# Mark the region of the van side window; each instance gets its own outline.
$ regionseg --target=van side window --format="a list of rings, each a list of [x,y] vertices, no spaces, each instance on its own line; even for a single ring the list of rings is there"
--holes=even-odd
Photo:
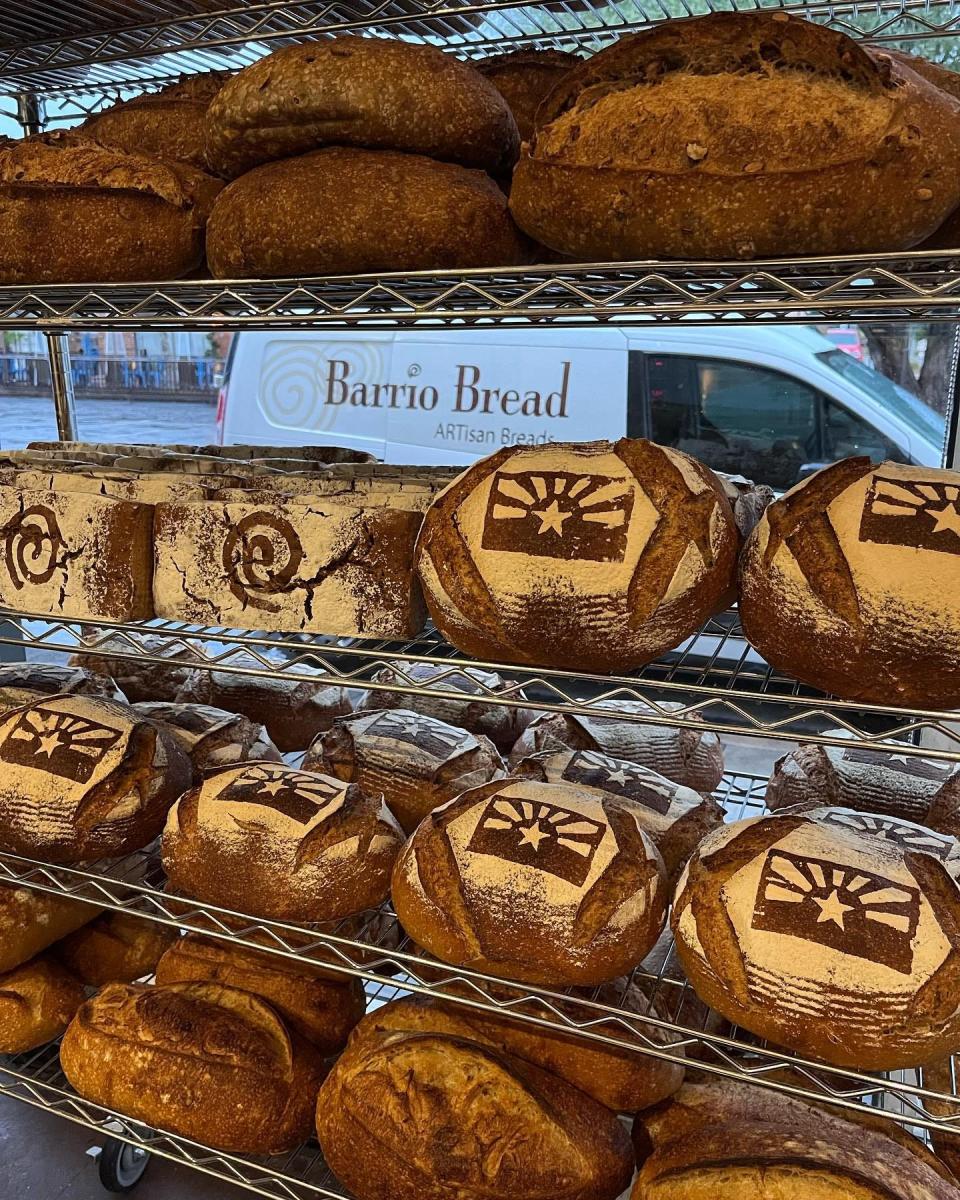
[[[824,462],[859,455],[868,456],[875,462],[885,461],[908,462],[909,458],[887,437],[841,405],[825,396],[824,401],[823,438],[824,442]]]

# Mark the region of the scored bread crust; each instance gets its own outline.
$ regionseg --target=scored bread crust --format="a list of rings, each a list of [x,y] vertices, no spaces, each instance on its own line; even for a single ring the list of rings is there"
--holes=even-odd
[[[0,976],[0,1054],[17,1054],[37,1047],[60,1036],[84,1000],[84,990],[80,981],[61,965],[47,957],[38,957]]]
[[[115,911],[108,911],[57,943],[51,952],[88,987],[101,987],[110,982],[132,982],[152,973],[163,953],[177,938],[174,930],[142,918]]]
[[[292,157],[329,144],[406,152],[497,172],[509,169],[515,160],[520,139],[508,105],[496,88],[470,65],[432,46],[399,41],[344,36],[281,48],[241,71],[221,89],[207,111],[207,161],[216,172],[232,178],[266,161]]]
[[[132,707],[146,719],[159,723],[175,738],[190,758],[195,774],[199,775],[244,761],[282,761],[282,756],[269,738],[263,725],[251,721],[244,715],[205,705],[194,705],[153,701],[138,703]]]
[[[26,888],[0,884],[0,972],[8,971],[32,958],[58,940],[96,918],[103,910],[94,905]]]
[[[889,57],[873,57],[846,35],[779,13],[721,13],[628,36],[574,68],[547,97],[538,113],[537,134],[517,165],[510,207],[524,231],[559,252],[590,260],[662,258],[727,259],[905,249],[929,236],[960,201],[960,181],[949,165],[960,151],[960,105],[950,96]]]
[[[210,982],[154,986],[110,984],[82,1006],[66,1031],[61,1048],[61,1065],[70,1083],[81,1096],[155,1128],[162,1128],[222,1150],[244,1153],[279,1153],[297,1147],[310,1133],[314,1096],[326,1071],[317,1050],[288,1030],[270,1006],[254,995]]]
[[[556,50],[520,49],[472,61],[472,65],[493,83],[507,102],[516,122],[521,142],[528,141],[534,131],[539,105],[566,73],[582,60],[577,54]]]

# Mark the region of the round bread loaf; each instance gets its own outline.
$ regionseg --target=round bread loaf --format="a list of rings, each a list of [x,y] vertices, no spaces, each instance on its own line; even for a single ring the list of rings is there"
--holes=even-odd
[[[557,443],[535,448],[508,447],[474,464],[440,493],[426,513],[417,548],[418,568],[429,610],[439,630],[470,657],[600,672],[623,671],[645,664],[682,641],[733,598],[738,535],[728,500],[718,479],[707,468],[682,453],[644,440],[621,439],[617,442]]]
[[[955,1098],[957,1092],[956,1080],[960,1075],[960,1063],[955,1055],[950,1055],[924,1067],[922,1081],[924,1087],[942,1094],[942,1098],[924,1097],[924,1106],[932,1116],[939,1119],[948,1119],[955,1116],[957,1109]],[[956,1176],[960,1179],[960,1136],[939,1130],[932,1130],[930,1135],[934,1150]]]
[[[960,106],[949,96],[888,57],[874,57],[845,34],[779,12],[718,13],[676,25],[669,22],[621,39],[569,71],[539,109],[535,136],[524,150],[512,181],[511,208],[522,229],[551,248],[586,261],[649,259],[741,259],[801,255],[827,255],[905,249],[929,237],[960,201],[960,178],[950,165],[960,156]]]
[[[428,813],[470,788],[504,776],[504,763],[490,740],[404,708],[384,712],[362,713],[339,719],[311,745],[303,762],[304,770],[314,770],[360,786],[367,794],[381,793],[406,834],[411,833]]]
[[[809,684],[847,699],[879,704],[946,709],[960,705],[960,473],[891,463],[875,466],[866,458],[851,458],[824,468],[786,493],[769,507],[743,550],[740,571],[740,615],[746,637],[772,665]]]
[[[61,896],[7,884],[0,884],[0,972],[7,972],[29,960],[61,938],[96,918],[102,910],[96,906]]]
[[[196,981],[210,981],[255,994],[271,1004],[289,1028],[314,1045],[324,1055],[335,1054],[344,1046],[351,1031],[365,1013],[365,996],[362,981],[344,976],[337,982],[305,963],[301,964],[275,954],[254,951],[241,946],[189,933],[167,949],[157,966],[156,979],[157,984]]]
[[[535,128],[537,111],[542,101],[565,74],[582,60],[577,55],[559,50],[520,49],[474,61],[474,65],[479,72],[491,81],[507,102],[516,122],[521,141],[526,142],[532,137]]]
[[[671,918],[680,962],[701,999],[743,1028],[800,1052],[834,1064],[868,1070],[898,1069],[927,1062],[960,1043],[957,937],[960,891],[942,863],[931,855],[798,815],[743,820],[710,834],[695,851],[678,886]]]
[[[80,981],[61,965],[45,956],[41,956],[0,975],[0,1054],[17,1054],[33,1049],[60,1036],[84,1000],[84,989]]]
[[[191,672],[190,662],[202,661],[203,653],[170,638],[138,631],[134,642],[121,633],[97,640],[97,654],[77,652],[68,661],[70,667],[79,668],[96,677],[108,677],[119,688],[130,703],[157,701],[174,701]],[[141,656],[140,650],[163,662],[152,662]],[[116,657],[117,652],[130,657]]]
[[[519,265],[530,261],[530,247],[509,216],[506,197],[485,173],[411,154],[332,147],[257,167],[226,187],[218,198],[208,224],[207,251],[211,273],[218,278],[262,278]]]
[[[858,811],[825,803],[818,805],[779,810],[785,815],[801,814],[806,818],[865,837],[879,839],[900,847],[904,850],[927,853],[938,859],[954,879],[960,881],[960,841],[949,835],[938,833],[922,825],[891,815]]]
[[[517,156],[519,137],[509,107],[496,88],[468,64],[431,46],[384,39],[343,36],[281,48],[241,71],[221,89],[207,113],[207,159],[213,169],[230,178],[268,161],[290,158],[329,144],[401,151],[497,172],[510,169]]]
[[[393,874],[392,897],[401,925],[414,940],[443,961],[501,977],[549,985],[597,985],[631,971],[655,943],[664,923],[667,898],[661,858],[641,828],[632,804],[625,800],[600,799],[596,793],[570,785],[507,779],[473,788],[423,821],[398,858]]]
[[[0,664],[0,689],[6,696],[19,690],[26,694],[62,695],[66,694],[85,695],[125,702],[126,697],[109,675],[85,669],[78,665],[24,662]]]
[[[321,1087],[316,1106],[317,1135],[326,1160],[334,1174],[358,1200],[416,1196],[420,1200],[485,1200],[493,1195],[528,1200],[547,1196],[573,1200],[613,1200],[628,1184],[633,1171],[633,1156],[625,1129],[611,1112],[559,1078],[528,1063],[472,1041],[431,1033],[367,1033],[350,1044]]]
[[[0,145],[0,281],[11,284],[120,282],[178,278],[199,267],[203,257],[204,229],[220,182],[191,166],[110,149],[71,132],[41,135]]]
[[[317,1049],[288,1031],[269,1004],[246,992],[212,983],[184,983],[158,987],[112,983],[82,1005],[67,1030],[61,1048],[61,1064],[68,1081],[81,1096],[132,1119],[230,1152],[268,1154],[292,1150],[309,1136],[314,1097],[326,1070]]]
[[[176,931],[171,927],[119,911],[109,911],[56,943],[52,953],[88,987],[99,988],[110,982],[133,982],[152,974],[165,950],[176,940]]]
[[[263,725],[249,720],[245,716],[207,705],[169,703],[158,701],[133,705],[137,712],[146,719],[159,723],[178,742],[190,759],[196,777],[243,761],[282,761],[282,756],[269,738]]]
[[[940,833],[960,837],[960,765],[950,762],[927,759],[914,755],[864,749],[854,745],[848,747],[802,744],[776,761],[766,791],[766,805],[772,810],[816,807],[824,804],[875,814],[885,814],[918,823]]]
[[[145,846],[160,834],[170,805],[189,785],[192,775],[189,761],[174,739],[123,704],[80,695],[50,697],[8,712],[0,720],[0,849],[53,862],[76,862],[123,855]]]
[[[639,765],[685,787],[701,792],[714,791],[722,781],[724,765],[723,745],[713,731],[648,724],[623,718],[618,715],[642,715],[651,710],[643,700],[617,700],[593,702],[590,714],[543,713],[531,722],[516,743],[508,758],[512,769],[525,758],[547,751],[571,750],[592,751]],[[662,709],[674,711],[683,707],[679,702],[657,701]],[[700,714],[691,714],[689,719],[700,722]],[[599,715],[609,710],[611,717]]]
[[[367,796],[360,788],[333,778],[272,763],[251,763],[229,768],[209,777],[184,795],[171,810],[163,836],[163,865],[173,887],[201,900],[250,915],[281,920],[319,922],[348,916],[378,905],[388,895],[391,869],[403,841],[401,831],[380,797]]]
[[[590,750],[560,750],[541,753],[520,760],[512,770],[514,777],[531,778],[550,783],[567,783],[594,791],[603,799],[625,800],[633,806],[638,823],[654,844],[663,859],[668,877],[673,882],[693,850],[706,834],[724,823],[724,810],[716,801],[635,763]]]

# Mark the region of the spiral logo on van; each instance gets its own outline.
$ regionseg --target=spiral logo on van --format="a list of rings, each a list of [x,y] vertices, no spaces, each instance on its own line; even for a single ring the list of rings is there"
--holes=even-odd
[[[360,342],[352,343],[271,341],[264,354],[260,376],[259,403],[264,416],[275,426],[295,429],[328,430],[335,424],[338,406],[325,403],[331,360],[346,364],[349,382],[375,383],[384,379],[384,358],[379,344]],[[343,377],[345,368],[339,367],[338,376]]]
[[[43,584],[51,578],[56,568],[59,554],[66,547],[53,510],[39,505],[25,509],[7,528],[4,551],[7,571],[14,586],[18,591],[28,584]]]
[[[292,525],[286,520],[268,512],[255,512],[241,519],[230,531],[223,545],[222,563],[231,593],[246,606],[275,613],[281,606],[269,598],[287,587],[294,578],[303,558],[302,544]]]

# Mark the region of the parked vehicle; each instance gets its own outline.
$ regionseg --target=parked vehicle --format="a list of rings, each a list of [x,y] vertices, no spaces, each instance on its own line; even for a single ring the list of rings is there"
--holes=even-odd
[[[333,443],[370,451],[389,463],[464,464],[506,445],[641,435],[685,450],[718,469],[741,473],[784,489],[824,463],[850,455],[940,465],[945,422],[920,400],[807,327],[767,329],[729,323],[719,327],[465,330],[457,335],[435,331],[278,332],[241,332],[234,337],[219,398],[217,419],[220,442]]]

